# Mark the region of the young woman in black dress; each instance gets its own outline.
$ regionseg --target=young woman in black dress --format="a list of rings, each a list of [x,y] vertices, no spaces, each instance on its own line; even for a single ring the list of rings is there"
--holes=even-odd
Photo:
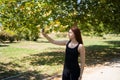
[[[82,39],[80,30],[77,26],[73,26],[69,31],[68,34],[69,40],[57,41],[48,36],[44,31],[44,29],[42,32],[43,36],[50,42],[54,44],[61,45],[66,45],[65,58],[64,67],[62,76],[62,80],[82,80],[82,76],[85,64],[85,50]],[[80,64],[82,65],[79,65],[78,58],[80,55],[80,62],[81,62]]]

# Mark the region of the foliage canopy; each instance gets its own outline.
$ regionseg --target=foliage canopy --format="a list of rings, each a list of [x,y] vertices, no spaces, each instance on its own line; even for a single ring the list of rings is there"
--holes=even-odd
[[[70,26],[77,22],[78,25],[82,31],[83,32],[84,32],[91,35],[102,35],[106,33],[119,33],[120,31],[120,22],[119,24],[120,18],[120,9],[120,4],[119,0],[76,0],[33,0],[1,0],[0,3],[0,22],[4,28],[5,29],[9,29],[22,36],[22,37],[26,37],[26,39],[31,40],[35,40],[38,38],[39,34],[39,30],[42,28],[46,28],[49,32],[54,31],[64,31],[68,30]]]

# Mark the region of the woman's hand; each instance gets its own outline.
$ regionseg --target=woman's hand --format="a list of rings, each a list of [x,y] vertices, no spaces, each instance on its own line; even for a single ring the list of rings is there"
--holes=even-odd
[[[42,31],[43,36],[45,33],[43,28]]]

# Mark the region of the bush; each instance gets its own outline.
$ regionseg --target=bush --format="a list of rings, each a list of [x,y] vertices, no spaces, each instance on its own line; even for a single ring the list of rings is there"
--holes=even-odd
[[[0,40],[5,41],[7,40],[7,36],[8,37],[6,32],[5,31],[1,31],[0,34]]]
[[[17,36],[15,32],[8,30],[3,30],[5,31],[1,31],[0,34],[0,39],[4,41],[8,41],[7,40],[11,42],[15,41],[16,37]]]

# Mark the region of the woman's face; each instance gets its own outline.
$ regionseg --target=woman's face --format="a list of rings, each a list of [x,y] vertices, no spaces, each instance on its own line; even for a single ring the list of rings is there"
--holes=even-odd
[[[74,35],[73,31],[70,29],[68,33],[68,36],[70,40],[75,38]]]

